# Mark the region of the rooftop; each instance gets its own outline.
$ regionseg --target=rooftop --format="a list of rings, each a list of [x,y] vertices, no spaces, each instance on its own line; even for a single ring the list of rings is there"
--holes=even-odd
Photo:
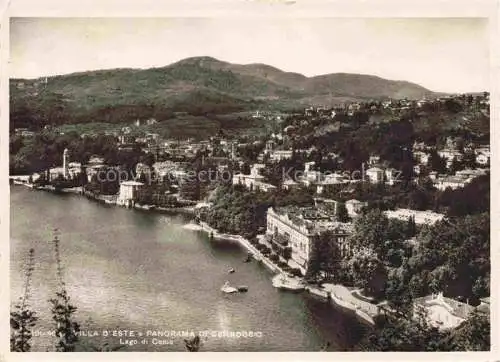
[[[436,295],[428,295],[428,296],[415,299],[415,304],[423,306],[427,308],[434,305],[440,305],[444,307],[449,313],[461,319],[465,319],[469,316],[467,315],[475,308],[467,303],[463,303],[451,298],[445,297],[440,293]]]
[[[96,155],[92,155],[89,160],[88,163],[91,164],[95,164],[104,163],[104,157]]]
[[[248,175],[240,173],[237,173],[233,175],[233,178],[245,178],[257,180],[260,180],[265,178],[264,176],[257,174],[250,174]]]
[[[408,209],[403,209],[399,208],[401,209],[383,211],[387,217],[391,218],[404,219],[408,219],[410,216],[414,218],[416,224],[433,224],[438,221],[444,219],[445,215],[428,210],[424,211]]]
[[[130,186],[140,186],[144,185],[144,183],[132,180],[128,180],[130,181],[124,181],[119,185]]]
[[[464,183],[469,181],[470,177],[467,175],[459,175],[439,177],[436,181],[438,182],[445,183],[457,183],[459,184]]]
[[[314,207],[293,207],[283,207],[274,209],[275,213],[288,220],[298,227],[305,227],[309,233],[318,233],[330,230],[340,233],[350,233],[352,228],[351,223],[343,223],[335,221],[325,212]]]
[[[487,172],[487,170],[483,169],[464,169],[466,170],[461,170],[456,172],[456,175],[459,176],[476,176],[485,175]]]
[[[346,204],[363,204],[363,202],[355,199],[353,199],[346,201]]]

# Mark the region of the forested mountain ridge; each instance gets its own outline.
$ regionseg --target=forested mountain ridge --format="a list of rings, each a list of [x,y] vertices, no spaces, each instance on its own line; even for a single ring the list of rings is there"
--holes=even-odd
[[[313,105],[331,105],[342,102],[359,101],[370,99],[401,98],[417,99],[434,93],[416,84],[400,81],[392,81],[369,75],[339,73],[310,77],[295,73],[286,72],[264,64],[239,65],[221,61],[210,57],[196,57],[185,59],[164,67],[147,69],[120,69],[91,71],[31,80],[25,79],[10,79],[10,111],[12,127],[41,126],[48,124],[103,122],[127,122],[139,118],[154,117],[158,119],[169,119],[176,112],[186,112],[193,115],[220,114],[267,108],[288,109]]]

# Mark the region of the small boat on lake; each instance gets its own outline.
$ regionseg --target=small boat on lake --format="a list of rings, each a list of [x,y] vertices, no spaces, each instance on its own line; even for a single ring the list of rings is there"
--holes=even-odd
[[[272,280],[272,285],[276,288],[287,290],[296,291],[300,291],[304,289],[305,287],[303,281],[295,277],[289,276],[285,274],[277,274]]]
[[[230,286],[230,285],[228,281],[226,281],[224,285],[221,287],[221,291],[227,294],[229,294],[233,293],[238,292],[238,289]]]

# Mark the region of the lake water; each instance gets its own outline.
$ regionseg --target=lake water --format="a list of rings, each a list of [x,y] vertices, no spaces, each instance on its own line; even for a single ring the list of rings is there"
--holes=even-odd
[[[80,349],[89,350],[106,342],[117,347],[127,339],[138,341],[135,345],[123,345],[123,350],[138,351],[185,351],[182,333],[205,331],[218,332],[253,332],[253,336],[242,337],[210,335],[203,339],[202,351],[317,351],[329,341],[331,351],[350,351],[365,329],[356,318],[306,294],[295,294],[277,290],[270,285],[272,274],[256,262],[242,263],[247,253],[235,242],[212,241],[203,233],[182,228],[189,221],[185,217],[156,214],[99,204],[76,195],[58,195],[12,185],[11,191],[10,241],[11,263],[11,300],[13,304],[21,294],[25,262],[30,248],[35,248],[35,268],[32,282],[31,305],[40,318],[34,331],[33,351],[53,350],[54,339],[49,334],[54,329],[48,301],[56,291],[56,271],[52,243],[54,228],[58,229],[65,280],[72,303],[78,308],[75,316],[83,329],[94,336],[82,336]],[[248,285],[249,292],[225,296],[219,289],[227,279],[233,285]],[[131,338],[111,336],[119,330],[133,331],[135,336]],[[166,333],[164,337],[147,336],[159,332]],[[232,275],[226,271],[231,267],[237,270]],[[108,337],[103,337],[103,331],[108,331]]]

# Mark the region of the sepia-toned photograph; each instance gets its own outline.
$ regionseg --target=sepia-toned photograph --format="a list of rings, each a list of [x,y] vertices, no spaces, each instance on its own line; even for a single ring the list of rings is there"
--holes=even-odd
[[[12,352],[251,352],[490,351],[490,31],[488,18],[196,17],[120,18],[10,17],[8,77],[10,232],[10,348]]]

